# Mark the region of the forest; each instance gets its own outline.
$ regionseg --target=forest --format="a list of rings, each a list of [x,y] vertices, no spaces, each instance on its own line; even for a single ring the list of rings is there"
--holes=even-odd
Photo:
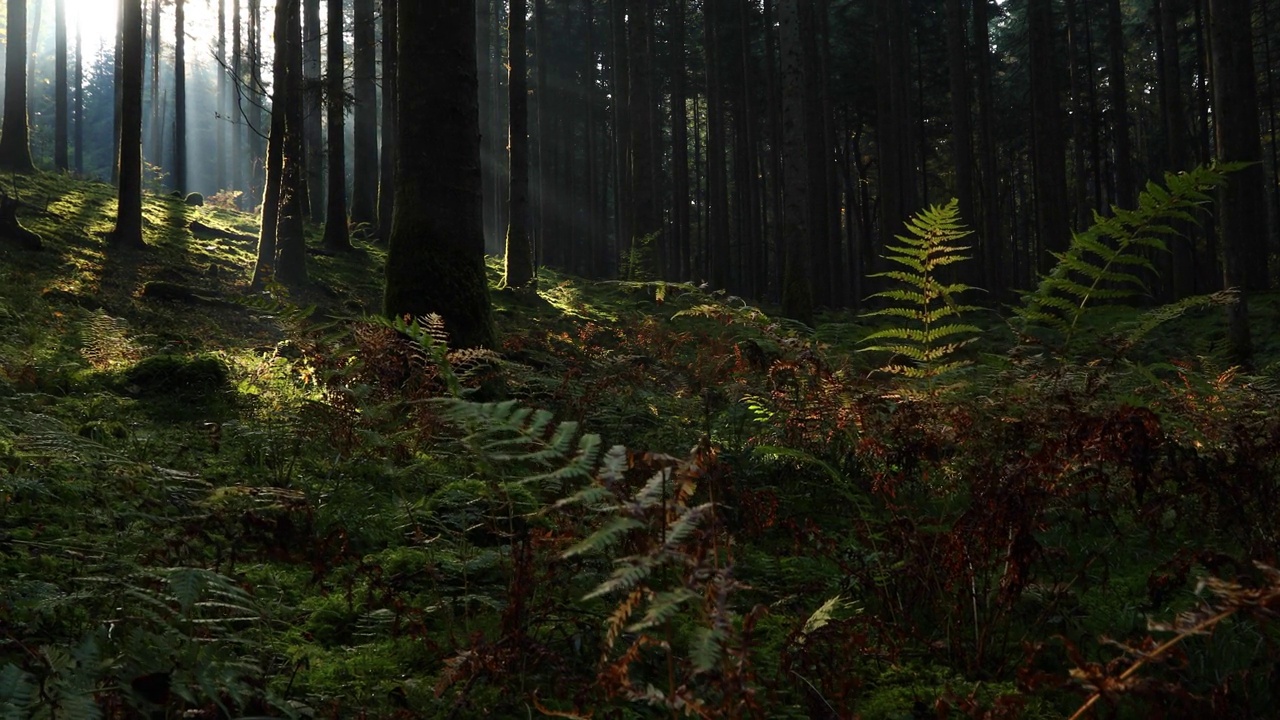
[[[1277,141],[1280,10],[1249,0],[3,0],[3,111],[0,117],[0,720],[155,718],[816,718],[823,719],[1280,718],[1280,146]]]

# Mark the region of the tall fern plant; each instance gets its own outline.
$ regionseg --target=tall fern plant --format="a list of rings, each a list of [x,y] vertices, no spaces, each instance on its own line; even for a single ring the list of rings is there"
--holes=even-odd
[[[1241,162],[1197,167],[1185,173],[1166,173],[1163,186],[1153,181],[1147,184],[1134,209],[1114,208],[1111,217],[1095,215],[1094,224],[1083,232],[1075,234],[1068,249],[1055,255],[1057,263],[1032,292],[1025,294],[1023,305],[1013,310],[1022,323],[1021,331],[1029,334],[1039,327],[1059,334],[1064,348],[1069,348],[1080,328],[1080,322],[1088,308],[1126,303],[1148,293],[1145,278],[1157,273],[1151,257],[1170,251],[1166,240],[1180,235],[1176,224],[1196,222],[1195,211],[1212,201],[1210,192],[1225,182],[1227,174],[1243,167]]]
[[[957,302],[960,295],[975,289],[966,284],[944,282],[939,276],[940,269],[970,258],[963,253],[970,247],[959,244],[972,233],[963,226],[959,217],[958,203],[955,199],[943,206],[934,205],[916,214],[906,225],[907,235],[896,236],[901,245],[890,247],[886,258],[902,267],[873,275],[893,281],[896,286],[869,296],[890,301],[887,307],[866,313],[864,317],[889,317],[895,319],[896,325],[872,333],[863,338],[861,352],[890,352],[893,358],[880,370],[905,377],[925,380],[931,391],[939,379],[970,364],[956,355],[959,350],[974,340],[981,331],[977,326],[963,321],[963,316],[977,308]]]

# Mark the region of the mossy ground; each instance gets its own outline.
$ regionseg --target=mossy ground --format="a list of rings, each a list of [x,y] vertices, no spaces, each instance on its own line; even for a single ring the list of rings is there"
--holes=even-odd
[[[0,667],[10,664],[66,690],[91,662],[74,651],[97,633],[134,631],[172,642],[154,657],[102,640],[94,647],[115,649],[97,678],[98,700],[118,717],[147,702],[138,679],[161,675],[174,687],[169,707],[206,711],[219,701],[240,712],[335,717],[509,717],[531,715],[535,696],[566,709],[583,697],[557,695],[562,677],[590,677],[599,654],[600,616],[575,604],[607,565],[539,587],[541,644],[571,649],[553,665],[507,665],[508,679],[476,673],[460,688],[449,681],[471,649],[498,641],[512,579],[512,548],[487,520],[507,508],[522,517],[547,499],[489,481],[452,435],[433,445],[400,437],[417,432],[363,404],[365,426],[338,417],[332,380],[351,358],[316,358],[313,332],[249,301],[254,247],[244,239],[196,239],[187,228],[192,219],[237,234],[256,235],[253,216],[164,196],[146,197],[146,251],[118,253],[101,240],[112,224],[114,196],[108,185],[45,174],[16,177],[18,195],[31,206],[20,217],[46,241],[41,253],[0,245],[0,584]],[[788,394],[832,402],[832,412],[862,413],[856,402],[813,390],[837,377],[848,391],[878,397],[890,389],[873,371],[880,360],[855,351],[867,325],[851,312],[821,315],[813,335],[726,298],[685,286],[591,282],[544,270],[537,297],[492,292],[504,360],[515,364],[504,393],[629,447],[677,454],[710,439],[737,474],[740,493],[724,510],[737,535],[734,556],[746,583],[742,610],[763,606],[752,643],[769,717],[808,717],[825,703],[843,703],[840,716],[902,719],[1016,701],[1023,717],[1050,717],[1071,711],[1081,696],[1016,685],[1017,637],[1001,637],[1009,656],[998,662],[938,664],[959,654],[932,640],[895,635],[880,610],[914,611],[908,598],[886,601],[857,577],[936,596],[971,595],[949,620],[977,613],[973,590],[894,581],[908,569],[889,563],[894,526],[870,527],[917,493],[921,527],[954,519],[966,493],[936,494],[945,476],[912,476],[895,500],[870,493],[872,474],[910,476],[913,458],[838,456],[837,449],[864,441],[853,428],[808,447],[851,481],[840,487],[811,464],[752,459],[761,436],[773,436]],[[1026,642],[1144,634],[1146,617],[1193,606],[1194,575],[1207,569],[1200,555],[1155,606],[1150,581],[1181,549],[1205,546],[1211,533],[1183,524],[1163,535],[1076,515],[1037,532],[1041,545],[1071,551],[1058,584],[1047,569],[1000,624],[1006,633],[1037,632]],[[378,310],[384,251],[362,241],[350,256],[309,256],[310,282],[288,290],[287,303],[319,306],[310,326]],[[1159,328],[1138,359],[1217,367],[1223,333],[1219,314],[1201,311]],[[177,584],[138,579],[154,569],[210,568],[251,595],[254,617],[229,620],[211,606],[185,604]],[[843,686],[796,640],[809,615],[836,593],[855,603],[836,634],[816,635],[809,646],[866,655],[840,659]],[[1260,379],[1280,377],[1280,301],[1263,295],[1252,302]],[[1241,624],[1191,658],[1243,674],[1249,661],[1231,653],[1275,641]],[[977,351],[980,378],[998,377],[1013,335],[993,312]],[[196,302],[148,297],[142,289],[158,281],[192,289]],[[164,624],[124,608],[142,596],[168,608]],[[1120,309],[1091,317],[1103,329],[1134,321],[1137,311]],[[821,363],[797,352],[794,338],[812,338]],[[609,717],[649,714],[618,699]],[[363,435],[338,444],[330,432],[354,426]],[[340,392],[361,398],[372,390],[352,379]],[[770,517],[745,501],[778,501]],[[821,421],[791,416],[801,431]],[[893,398],[867,407],[907,408]],[[255,665],[240,675],[233,660]]]

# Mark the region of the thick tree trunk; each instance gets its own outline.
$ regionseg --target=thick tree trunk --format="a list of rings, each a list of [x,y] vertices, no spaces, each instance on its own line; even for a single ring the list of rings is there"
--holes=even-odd
[[[284,134],[281,146],[280,209],[277,223],[275,279],[281,283],[296,284],[303,282],[307,277],[304,226],[305,181],[304,164],[303,63],[300,0],[278,0],[275,25],[276,55],[275,67],[276,91],[273,103],[273,116],[278,113],[284,116]]]
[[[629,200],[632,194],[629,144],[631,133],[629,71],[626,17],[626,0],[610,0],[611,52],[613,87],[611,108],[614,124],[613,142],[614,156],[614,212],[615,216],[614,243],[611,254],[615,257],[624,247],[628,247],[632,233],[632,206]]]
[[[706,163],[708,199],[707,208],[708,244],[706,261],[710,284],[717,289],[728,288],[732,280],[730,271],[732,266],[730,230],[730,213],[726,159],[727,132],[722,95],[724,84],[722,65],[723,32],[721,28],[721,21],[726,0],[704,0],[703,11],[704,16],[707,76],[707,152]]]
[[[379,173],[378,165],[377,138],[376,50],[373,0],[354,0],[353,49],[353,92],[354,96],[353,135],[354,148],[352,171],[351,219],[353,223],[376,223],[376,198]]]
[[[404,1],[398,5],[400,62],[397,91],[397,109],[400,132],[395,209],[388,253],[384,313],[393,317],[438,313],[443,317],[452,347],[493,347],[495,340],[484,262],[484,244],[481,216],[481,181],[473,0],[454,0],[437,4]],[[438,172],[438,168],[451,168],[448,174]]]
[[[145,246],[142,235],[142,155],[141,151],[142,93],[144,66],[143,23],[142,0],[125,0],[121,28],[121,75],[123,82],[120,89],[121,119],[119,126],[119,156],[117,164],[119,171],[116,225],[110,235],[111,245],[140,248]],[[25,83],[19,83],[19,88],[25,88]]]
[[[630,197],[625,200],[633,206],[632,234],[629,239],[633,257],[639,257],[642,243],[649,243],[648,251],[655,256],[649,258],[650,266],[644,269],[647,275],[660,268],[663,256],[661,234],[661,217],[657,206],[655,169],[653,164],[655,109],[652,91],[652,43],[653,31],[649,0],[630,0],[628,12],[628,34],[630,65],[629,115],[632,120],[630,146],[632,180]]]
[[[975,207],[973,170],[974,166],[973,135],[971,118],[967,35],[963,0],[946,0],[945,5],[947,29],[951,120],[952,156],[955,167],[955,191],[962,220],[972,227],[978,219]]]
[[[782,290],[783,314],[806,324],[811,324],[813,319],[812,296],[808,263],[810,259],[809,229],[806,225],[810,215],[808,192],[809,168],[805,129],[804,48],[800,4],[810,0],[779,0],[778,11],[783,94],[782,115],[784,170],[784,205],[781,243],[785,254],[784,281]]]
[[[1065,142],[1062,130],[1062,113],[1056,81],[1057,71],[1054,24],[1051,0],[1028,0],[1027,23],[1030,58],[1032,109],[1031,128],[1034,148],[1033,152],[1037,251],[1037,265],[1041,272],[1047,272],[1055,262],[1052,252],[1063,252],[1071,239],[1067,220],[1065,152]]]
[[[525,0],[510,0],[510,9],[508,18],[510,118],[509,153],[510,183],[508,191],[509,219],[505,243],[504,287],[523,288],[533,279],[533,256],[529,232],[529,158],[526,25],[527,11]]]
[[[7,0],[7,21],[9,30],[7,34],[3,124],[0,130],[0,170],[16,172],[31,172],[34,168],[30,148],[27,105],[27,43],[26,0]]]
[[[1253,56],[1250,0],[1209,0],[1214,110],[1218,160],[1251,163],[1233,175],[1224,189],[1219,211],[1224,267],[1224,286],[1241,290],[1240,301],[1228,310],[1230,346],[1234,361],[1243,363],[1249,361],[1252,351],[1246,299],[1247,294],[1268,289],[1266,242],[1268,238],[1265,191],[1265,176],[1259,126],[1255,67]]]
[[[342,33],[333,30],[343,26],[343,0],[328,0],[328,28],[326,54],[326,85],[328,145],[326,222],[323,237],[323,246],[331,252],[345,252],[351,250],[347,213],[345,146],[344,92],[343,88],[344,68],[344,46]]]

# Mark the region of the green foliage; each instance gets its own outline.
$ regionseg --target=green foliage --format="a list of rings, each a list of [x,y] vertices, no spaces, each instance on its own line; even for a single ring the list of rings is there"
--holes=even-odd
[[[954,355],[982,331],[976,325],[961,321],[962,316],[977,308],[957,302],[957,297],[973,288],[962,283],[946,283],[939,276],[941,269],[967,259],[962,253],[969,247],[956,244],[971,234],[960,222],[957,200],[953,200],[945,206],[931,206],[907,222],[908,235],[896,237],[903,244],[891,247],[887,259],[906,268],[873,275],[893,281],[899,286],[871,295],[891,302],[888,307],[866,313],[866,317],[892,317],[901,324],[868,334],[862,341],[864,352],[889,352],[897,361],[883,367],[882,371],[911,378],[928,380],[929,384],[970,364],[968,360],[958,359]]]
[[[1037,327],[1047,328],[1060,334],[1064,346],[1070,346],[1078,331],[1081,318],[1089,307],[1129,302],[1148,291],[1144,273],[1154,273],[1153,255],[1170,251],[1166,239],[1180,236],[1177,223],[1196,223],[1195,211],[1211,202],[1210,192],[1224,183],[1228,174],[1243,166],[1237,163],[1200,166],[1183,173],[1166,173],[1163,186],[1151,180],[1140,195],[1136,209],[1114,208],[1111,216],[1094,215],[1094,223],[1087,231],[1074,234],[1068,251],[1054,254],[1058,262],[1048,275],[1042,277],[1035,290],[1025,295],[1022,305],[1013,309],[1026,333]]]

